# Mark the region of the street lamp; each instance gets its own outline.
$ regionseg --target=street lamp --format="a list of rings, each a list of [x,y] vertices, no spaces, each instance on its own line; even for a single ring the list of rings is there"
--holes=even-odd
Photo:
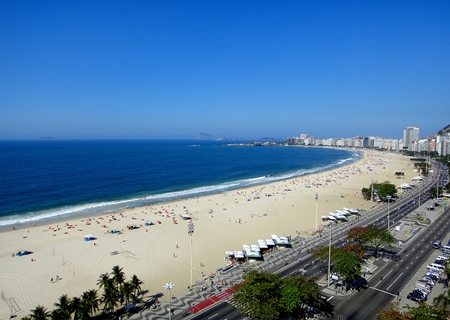
[[[317,216],[318,212],[317,209],[318,193],[315,194],[316,206],[316,233],[318,229],[318,221]]]
[[[190,237],[190,282],[189,289],[193,288],[192,287],[192,277],[193,267],[192,250],[192,236],[194,232],[194,225],[192,221],[190,221],[188,225],[188,234]]]
[[[329,246],[328,263],[328,276],[327,287],[331,286],[330,285],[331,273],[331,249],[332,231],[332,226],[333,222],[331,222],[330,229],[329,242]]]
[[[166,283],[163,287],[168,290],[169,290],[169,320],[171,320],[172,319],[171,314],[172,314],[171,307],[171,302],[172,298],[171,291],[175,285],[174,283],[170,282],[171,283]]]
[[[388,225],[388,232],[390,229],[390,206],[391,196],[387,196],[388,204],[388,222],[387,227]]]

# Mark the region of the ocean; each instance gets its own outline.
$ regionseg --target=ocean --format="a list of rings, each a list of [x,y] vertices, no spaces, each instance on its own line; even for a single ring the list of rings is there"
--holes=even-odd
[[[269,147],[225,146],[230,141],[174,140],[96,140],[87,141],[31,140],[29,141],[0,141],[0,227],[58,219],[112,212],[131,207],[215,193],[289,178],[329,169],[349,163],[359,158],[358,152],[341,149],[304,147],[275,146]]]

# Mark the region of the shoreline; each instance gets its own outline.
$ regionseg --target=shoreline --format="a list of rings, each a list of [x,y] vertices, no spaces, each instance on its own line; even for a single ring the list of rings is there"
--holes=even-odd
[[[6,220],[8,218],[0,218],[0,229],[0,233],[12,229],[14,226],[16,229],[43,226],[56,223],[62,223],[66,221],[93,217],[111,213],[116,214],[118,212],[126,210],[131,207],[135,208],[174,202],[186,199],[210,196],[247,188],[256,187],[289,179],[293,179],[336,169],[350,165],[361,160],[364,156],[364,150],[359,150],[346,148],[319,147],[332,149],[345,150],[351,153],[350,157],[342,163],[335,163],[322,167],[307,169],[303,169],[305,172],[298,170],[285,172],[283,175],[288,175],[288,177],[274,177],[275,180],[234,187],[226,187],[225,184],[235,184],[241,181],[259,179],[257,178],[251,178],[231,181],[214,185],[203,186],[191,189],[174,191],[141,197],[137,197],[128,199],[118,199],[107,201],[69,205],[68,208],[84,207],[90,205],[94,206],[101,203],[105,205],[90,208],[99,212],[89,212],[81,213],[83,209],[79,209],[79,213],[72,214],[68,213],[59,214],[48,218],[43,218],[31,221],[15,223],[14,220],[19,220],[25,218],[25,213],[23,218],[19,216],[15,219]],[[199,188],[212,188],[218,187],[220,191],[201,191],[197,193],[192,192]],[[35,212],[36,216],[47,214],[53,210],[62,210],[59,208],[43,210]],[[187,195],[170,195],[167,200],[161,200],[166,195],[175,194],[181,192],[187,192]],[[130,205],[113,207],[115,202],[132,204]],[[102,206],[112,207],[110,210],[106,209],[101,210]],[[288,147],[301,148],[306,146],[290,146]],[[155,199],[144,199],[153,196],[158,197]],[[7,224],[1,224],[5,220],[10,222]],[[356,153],[359,157],[352,157]],[[14,217],[17,215],[10,215],[9,217]],[[318,147],[307,147],[310,148],[320,148]],[[297,175],[292,172],[299,172]]]
[[[13,297],[24,311],[20,316],[25,316],[26,304],[30,310],[39,303],[51,310],[60,295],[67,293],[70,297],[81,295],[83,291],[95,288],[99,274],[111,271],[112,266],[121,265],[128,279],[134,274],[144,281],[143,289],[149,291],[148,295],[164,292],[162,287],[167,281],[177,284],[173,291],[174,296],[186,291],[189,284],[189,237],[186,226],[190,220],[183,220],[181,215],[190,215],[196,229],[193,235],[193,283],[201,278],[201,273],[208,274],[226,265],[223,253],[228,250],[241,250],[242,245],[256,243],[257,239],[268,239],[272,233],[283,236],[299,234],[304,237],[310,236],[316,225],[322,225],[321,216],[345,207],[369,210],[371,204],[360,196],[361,187],[368,187],[372,180],[381,182],[387,180],[397,185],[396,171],[406,172],[403,181],[409,181],[415,174],[411,161],[398,154],[369,150],[364,152],[358,161],[332,169],[261,185],[207,195],[127,209],[113,215],[108,213],[83,218],[63,219],[63,223],[45,223],[15,231],[11,230],[1,231],[0,281],[6,297]],[[29,250],[34,252],[29,256],[12,258],[11,254],[17,250]],[[93,234],[98,239],[84,243],[85,234]],[[121,234],[113,235],[105,232],[112,229],[123,230]],[[64,279],[53,284],[48,280],[58,275]],[[138,229],[128,230],[127,225],[137,224]],[[144,226],[147,220],[154,222],[152,226]],[[29,289],[29,293],[22,293],[20,287]],[[71,229],[65,226],[66,222],[75,226]],[[111,251],[120,251],[119,255],[111,255]],[[2,318],[8,315],[0,312]],[[317,203],[315,197],[316,192],[318,197]],[[374,168],[370,172],[368,166]]]

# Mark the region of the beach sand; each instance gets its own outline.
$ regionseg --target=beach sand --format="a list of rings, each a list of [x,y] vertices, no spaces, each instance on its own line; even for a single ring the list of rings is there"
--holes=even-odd
[[[400,180],[393,174],[398,171],[405,172],[404,182],[409,182],[415,174],[412,161],[397,154],[374,151],[364,151],[364,157],[358,162],[329,171],[229,192],[129,209],[113,213],[105,213],[99,216],[30,227],[18,226],[16,231],[1,231],[0,236],[0,282],[3,298],[17,305],[22,310],[17,313],[19,318],[26,316],[36,305],[43,305],[50,310],[61,295],[78,296],[90,289],[98,289],[97,282],[100,274],[111,271],[113,266],[118,265],[122,267],[128,279],[134,274],[144,281],[143,289],[148,290],[148,295],[167,292],[162,286],[169,281],[176,284],[171,294],[176,295],[187,291],[190,281],[190,238],[187,231],[189,220],[182,219],[182,215],[190,215],[194,224],[193,243],[193,283],[202,278],[201,273],[208,274],[227,264],[224,260],[226,250],[241,250],[243,244],[256,244],[258,239],[270,239],[271,234],[308,237],[316,228],[316,192],[318,196],[317,205],[317,224],[322,226],[321,216],[345,207],[369,210],[372,203],[362,199],[361,189],[370,185],[371,181],[379,182],[388,181],[399,186]],[[8,319],[10,314],[6,302],[1,300],[0,319]],[[23,257],[11,256],[20,249],[34,252]],[[90,233],[97,239],[85,242],[83,237]],[[108,234],[111,229],[121,230],[121,234]],[[128,230],[128,225],[136,225],[138,229]],[[145,226],[146,221],[152,221],[155,225]],[[119,251],[115,256],[110,254],[114,251]],[[167,294],[160,300],[167,300]],[[56,281],[56,276],[62,279]]]

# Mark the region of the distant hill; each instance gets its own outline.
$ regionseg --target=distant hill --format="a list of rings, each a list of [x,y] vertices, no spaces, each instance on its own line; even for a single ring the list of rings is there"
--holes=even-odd
[[[200,133],[197,137],[198,140],[211,140],[213,139],[212,136],[206,133]]]
[[[450,124],[448,125],[439,131],[438,134],[446,134],[450,133]]]

